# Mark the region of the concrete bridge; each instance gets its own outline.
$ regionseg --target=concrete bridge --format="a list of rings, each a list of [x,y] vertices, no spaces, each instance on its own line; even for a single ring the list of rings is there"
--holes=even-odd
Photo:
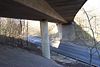
[[[59,31],[59,39],[67,40],[65,39],[69,36],[66,36],[66,34],[72,35],[73,32],[71,32],[67,33],[67,25],[73,23],[71,22],[75,22],[73,20],[76,14],[86,1],[87,0],[0,0],[0,17],[5,17],[14,18],[23,19],[34,20],[38,20],[42,23],[40,23],[41,28],[42,42],[42,50],[43,56],[49,59],[50,59],[50,47],[49,43],[48,28],[48,21],[51,22],[57,23]],[[70,27],[68,28],[72,29],[74,28]]]

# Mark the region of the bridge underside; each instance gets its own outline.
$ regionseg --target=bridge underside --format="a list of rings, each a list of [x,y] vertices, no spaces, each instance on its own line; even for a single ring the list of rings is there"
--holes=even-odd
[[[55,22],[58,23],[56,22],[60,23],[59,22],[63,23],[67,23],[67,21],[73,21],[74,17],[78,11],[86,1],[87,0],[0,0],[0,16],[3,17],[18,18],[24,19],[35,20],[41,20],[45,19],[49,21]]]
[[[59,34],[60,38],[62,34],[61,33],[61,28],[59,27],[62,27],[62,24],[65,23],[72,22],[76,14],[82,6],[86,1],[87,0],[0,0],[0,17],[6,17],[13,18],[24,19],[33,20],[37,20],[41,21],[40,28],[41,26],[41,30],[42,44],[42,50],[43,56],[49,59],[50,59],[50,47],[49,43],[48,30],[48,25],[47,21],[58,23],[62,23],[60,26],[59,24],[58,26],[59,30],[61,35],[60,36]],[[66,33],[65,31],[64,33]]]

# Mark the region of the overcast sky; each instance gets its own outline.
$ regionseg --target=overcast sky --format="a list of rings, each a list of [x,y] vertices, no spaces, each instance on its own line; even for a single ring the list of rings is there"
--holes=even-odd
[[[84,8],[87,10],[94,9],[95,10],[99,10],[100,12],[100,0],[89,0],[85,3]]]

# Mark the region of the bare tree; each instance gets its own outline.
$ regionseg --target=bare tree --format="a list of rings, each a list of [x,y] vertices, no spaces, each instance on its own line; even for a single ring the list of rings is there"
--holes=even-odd
[[[97,54],[98,52],[99,58],[100,56],[99,51],[98,51],[97,44],[95,36],[95,32],[94,32],[91,24],[91,20],[95,17],[93,15],[90,19],[89,16],[85,9],[83,8],[84,13],[85,13],[90,27],[92,33],[93,39],[92,37],[93,41],[92,39],[93,45],[90,49],[90,67],[92,66],[91,62],[92,64],[92,58],[93,52],[92,51],[95,47]]]

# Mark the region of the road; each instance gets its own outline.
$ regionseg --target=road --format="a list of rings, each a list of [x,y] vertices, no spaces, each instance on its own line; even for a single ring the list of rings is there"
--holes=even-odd
[[[35,55],[35,54],[28,51],[24,49],[11,47],[11,46],[4,45],[0,45],[0,67],[63,67],[59,65],[55,62],[53,60],[49,60],[38,55]]]
[[[76,44],[72,42],[67,42],[65,43],[60,43],[60,46],[57,48],[51,47],[51,51],[53,51],[63,55],[67,57],[69,57],[80,61],[84,62],[88,64],[90,64],[90,48],[89,48],[85,46],[79,46],[79,44]],[[97,53],[96,49],[93,49],[92,52],[92,60],[91,64],[96,66],[100,67],[100,56],[98,54],[99,51],[100,54],[100,50],[98,50],[98,51]],[[36,38],[32,37],[30,38],[29,36],[29,42],[31,42],[35,44],[35,46],[40,47],[41,47],[41,38],[35,37]]]
[[[68,43],[61,43],[59,47],[60,48],[55,48],[51,47],[51,50],[58,53],[71,58],[84,62],[88,64],[90,64],[90,49],[86,47],[77,45],[70,42],[66,42]],[[100,67],[100,56],[99,58],[98,53],[96,53],[92,55],[92,63],[91,61],[92,65],[94,65]],[[94,52],[97,50],[93,49],[92,51]],[[98,50],[99,52],[100,54],[100,50]]]

